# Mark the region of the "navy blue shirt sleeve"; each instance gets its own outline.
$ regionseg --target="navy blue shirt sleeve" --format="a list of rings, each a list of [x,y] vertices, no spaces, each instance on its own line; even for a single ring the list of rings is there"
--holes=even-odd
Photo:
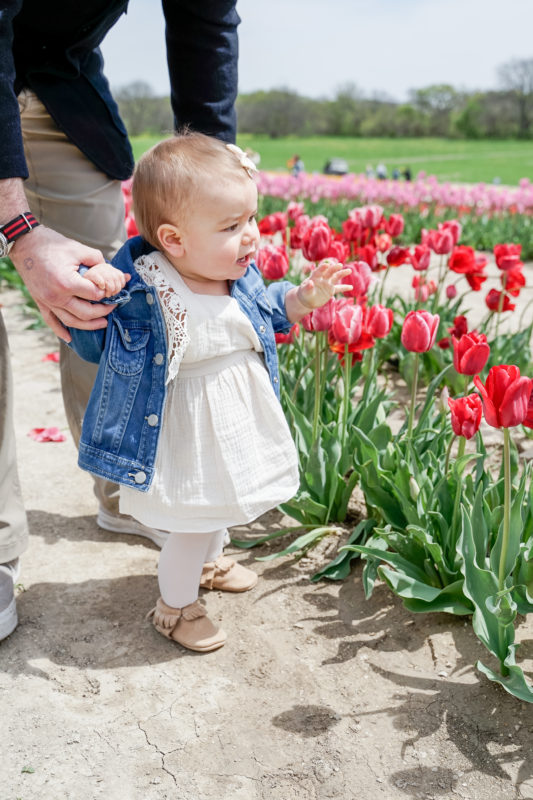
[[[232,143],[236,141],[236,115],[234,106],[238,87],[238,38],[237,29],[240,19],[235,8],[235,0],[163,0],[162,4],[166,22],[167,57],[171,87],[171,102],[177,130],[188,124],[193,129]]]
[[[19,108],[14,88],[15,70],[12,48],[13,36],[13,19],[22,6],[22,0],[1,0],[0,5],[0,107],[2,111],[2,134],[0,138],[0,178],[29,177],[23,150]]]

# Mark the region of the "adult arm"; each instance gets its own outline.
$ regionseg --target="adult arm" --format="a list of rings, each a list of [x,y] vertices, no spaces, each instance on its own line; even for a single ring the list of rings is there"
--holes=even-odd
[[[114,306],[106,306],[98,302],[104,296],[104,292],[89,281],[79,276],[78,269],[81,263],[91,266],[104,262],[103,253],[65,237],[51,229],[41,225],[15,241],[10,253],[10,258],[38,306],[45,321],[59,337],[68,343],[71,337],[65,326],[93,330],[107,327],[106,316]],[[29,209],[21,178],[0,179],[0,226]]]
[[[39,226],[16,241],[11,250],[10,257],[37,304],[45,320],[57,335],[67,341],[71,338],[64,325],[97,330],[107,325],[105,318],[112,308],[99,304],[93,305],[88,301],[99,301],[104,293],[89,282],[79,277],[77,271],[80,262],[92,266],[105,260],[100,252],[69,239],[43,226]],[[0,107],[2,111],[2,135],[0,139],[0,226],[30,209],[24,191],[23,180],[28,174],[23,147],[19,108],[14,88],[15,70],[12,50],[13,40],[12,20],[22,7],[22,0],[0,0]]]
[[[166,21],[167,58],[171,85],[171,102],[175,118],[176,129],[188,125],[194,130],[217,137],[228,142],[234,142],[236,134],[236,116],[234,106],[237,94],[238,66],[238,42],[237,29],[240,19],[235,8],[236,0],[163,0],[163,8]]]

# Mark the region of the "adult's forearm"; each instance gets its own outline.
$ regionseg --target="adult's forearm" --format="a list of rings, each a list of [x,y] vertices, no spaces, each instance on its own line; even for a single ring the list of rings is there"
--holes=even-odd
[[[29,210],[28,202],[25,195],[24,188],[24,181],[20,178],[13,178],[0,180],[0,225],[4,224],[16,216]]]

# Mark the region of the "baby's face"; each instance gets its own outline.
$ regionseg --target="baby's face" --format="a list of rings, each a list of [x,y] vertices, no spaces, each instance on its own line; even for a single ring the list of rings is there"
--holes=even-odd
[[[243,276],[255,254],[259,240],[259,234],[256,220],[257,208],[257,190],[253,180],[244,174],[243,178],[223,182],[219,185],[212,187],[197,199],[187,216],[187,221],[181,228],[182,240],[185,252],[177,266],[181,274],[200,284],[215,281],[233,281]]]

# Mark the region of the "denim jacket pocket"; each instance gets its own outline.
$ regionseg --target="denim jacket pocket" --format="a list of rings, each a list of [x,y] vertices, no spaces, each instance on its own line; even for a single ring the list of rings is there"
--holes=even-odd
[[[145,363],[146,351],[151,331],[149,326],[140,326],[138,322],[126,325],[114,316],[109,353],[109,364],[116,373],[123,375],[135,375],[141,372]]]

